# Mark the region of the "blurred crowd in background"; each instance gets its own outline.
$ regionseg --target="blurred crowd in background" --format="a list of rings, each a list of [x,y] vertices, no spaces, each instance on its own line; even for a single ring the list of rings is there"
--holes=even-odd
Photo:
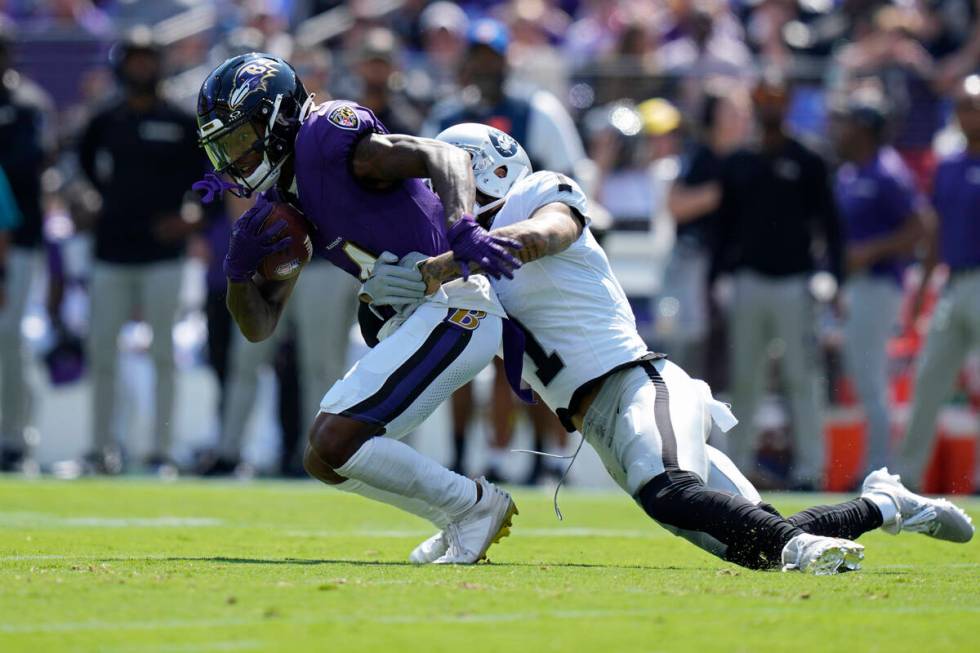
[[[968,355],[980,338],[980,0],[483,0],[456,3],[420,0],[0,0],[0,395],[0,469],[109,474],[129,469],[221,475],[247,474],[246,435],[268,368],[276,372],[278,446],[251,464],[266,474],[301,476],[301,443],[321,397],[358,347],[355,282],[323,261],[308,264],[274,339],[247,344],[225,310],[222,265],[231,223],[250,203],[235,197],[204,207],[189,187],[208,170],[196,143],[195,102],[202,79],[223,59],[252,50],[287,58],[316,99],[350,98],[373,110],[392,132],[432,136],[457,121],[487,122],[521,141],[535,165],[573,176],[593,199],[592,217],[648,342],[729,398],[742,424],[719,443],[760,487],[848,490],[864,472],[887,464],[937,492],[973,490],[980,364]],[[542,409],[517,410],[506,386],[487,373],[486,389],[454,396],[444,455],[458,469],[504,479],[509,444],[517,427],[533,433],[538,449],[562,453],[571,445],[554,419]],[[175,389],[181,373],[210,366],[214,383],[207,400]],[[85,398],[55,418],[49,415],[59,389],[85,383]],[[65,456],[45,445],[47,428],[76,433]],[[135,355],[152,371],[146,403],[131,386],[143,377],[128,362]],[[525,476],[503,480],[536,483],[558,472],[540,458]],[[151,440],[137,458],[130,433],[143,419]],[[484,456],[466,456],[475,432],[490,437]],[[176,414],[196,415],[192,447]]]

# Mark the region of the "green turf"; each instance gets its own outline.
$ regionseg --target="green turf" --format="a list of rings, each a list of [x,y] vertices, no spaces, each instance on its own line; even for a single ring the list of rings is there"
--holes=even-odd
[[[564,524],[555,521],[547,493],[516,493],[521,511],[512,536],[491,549],[492,564],[469,567],[415,567],[402,563],[410,549],[431,531],[422,522],[388,508],[307,483],[181,483],[166,485],[140,480],[89,482],[0,480],[0,651],[57,651],[335,651],[339,652],[490,651],[976,651],[980,621],[980,545],[936,542],[919,535],[866,535],[867,558],[864,571],[835,577],[746,571],[719,561],[659,529],[622,494],[563,492]],[[806,496],[774,495],[771,500],[784,512],[803,508]],[[980,502],[968,499],[961,504],[980,518]]]

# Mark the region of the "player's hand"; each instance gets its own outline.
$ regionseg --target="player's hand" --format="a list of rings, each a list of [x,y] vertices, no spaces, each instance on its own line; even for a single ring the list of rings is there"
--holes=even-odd
[[[494,236],[476,222],[472,215],[464,215],[449,228],[447,235],[456,261],[460,264],[464,281],[469,278],[470,265],[474,265],[487,274],[498,280],[502,276],[513,279],[513,271],[522,266],[521,262],[507,250],[516,250],[522,247],[520,243],[512,239]]]
[[[362,300],[374,305],[383,305],[394,306],[418,303],[424,299],[426,286],[422,279],[421,273],[416,266],[400,266],[398,257],[390,252],[383,252],[374,263],[372,274],[361,287],[360,296]]]
[[[252,278],[264,257],[284,250],[290,246],[292,241],[291,237],[274,240],[286,227],[286,220],[279,220],[263,228],[263,223],[273,209],[274,204],[262,202],[244,212],[240,218],[234,223],[229,244],[229,250],[224,261],[224,271],[227,278],[234,282],[245,282]]]
[[[426,288],[425,293],[426,297],[433,294],[441,288],[442,282],[436,278],[430,273],[427,274],[427,270],[425,263],[433,258],[419,252],[411,252],[400,259],[399,266],[410,268],[416,270],[421,274],[422,280]]]

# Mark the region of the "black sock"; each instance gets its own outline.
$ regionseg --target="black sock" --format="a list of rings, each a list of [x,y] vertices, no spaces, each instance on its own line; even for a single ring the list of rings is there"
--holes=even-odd
[[[704,532],[726,545],[725,559],[749,568],[760,569],[772,568],[781,564],[781,552],[787,541],[804,532],[778,515],[767,511],[743,497],[709,489],[694,473],[681,470],[669,470],[649,481],[635,496],[648,515],[660,523],[686,530]]]
[[[789,522],[806,532],[817,535],[854,539],[865,533],[880,527],[883,523],[881,512],[874,502],[863,498],[859,498],[841,504],[826,506],[817,506],[809,508],[788,518]]]

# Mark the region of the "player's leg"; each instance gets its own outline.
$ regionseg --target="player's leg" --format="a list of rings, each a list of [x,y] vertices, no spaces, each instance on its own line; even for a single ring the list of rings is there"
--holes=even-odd
[[[750,568],[771,568],[782,564],[816,573],[834,573],[842,568],[856,568],[861,554],[861,545],[835,539],[810,536],[777,515],[764,510],[754,502],[742,496],[712,489],[705,483],[710,465],[705,441],[714,407],[707,403],[704,390],[677,366],[664,360],[609,377],[594,400],[583,423],[583,433],[597,451],[615,479],[654,520],[676,533],[690,538],[700,533],[697,543],[716,555]]]
[[[176,383],[173,343],[173,330],[179,304],[183,272],[182,261],[169,261],[147,265],[140,274],[142,316],[152,329],[153,336],[149,351],[155,370],[154,449],[148,458],[148,464],[155,466],[171,461],[172,427]]]
[[[853,539],[882,525],[882,513],[875,500],[863,498],[859,498],[841,504],[812,507],[788,517],[787,521],[808,533],[816,535]],[[764,502],[756,489],[725,454],[709,445],[708,452],[710,466],[707,484],[713,489],[743,496],[773,514],[779,514],[774,507]]]
[[[485,481],[474,482],[443,467],[398,440],[419,425],[439,405],[490,362],[500,345],[501,319],[474,311],[455,311],[424,304],[392,334],[363,357],[325,396],[310,434],[310,446],[305,459],[309,473],[341,489],[386,502],[426,518],[450,534],[451,540],[444,562],[476,562],[491,543],[502,535],[516,509],[508,495]]]
[[[475,503],[477,491],[473,483],[462,477],[449,477],[442,475],[435,479],[426,479],[425,474],[430,466],[418,459],[419,454],[402,442],[381,437],[377,426],[339,415],[320,413],[311,428],[311,446],[307,447],[304,458],[304,467],[311,476],[339,489],[394,506],[427,520],[444,529],[454,516]],[[345,437],[349,442],[362,442],[355,452],[385,463],[383,467],[378,467],[363,474],[356,463],[343,471],[348,475],[342,476],[321,458],[321,452],[329,451],[322,445],[314,449],[312,436],[328,433],[335,440]],[[437,484],[444,490],[443,498],[456,500],[432,504],[430,495],[440,492],[432,487]],[[382,443],[382,451],[372,450],[375,443]],[[426,483],[425,488],[413,487],[417,483]]]
[[[89,455],[92,471],[103,473],[118,473],[121,463],[116,452],[117,444],[113,426],[115,411],[117,364],[119,352],[118,341],[121,328],[129,320],[138,301],[138,287],[133,266],[96,262],[93,267],[90,289],[91,313],[90,333],[88,340],[88,360],[91,367],[93,390],[92,450]]]
[[[824,442],[822,426],[819,366],[814,327],[813,301],[804,277],[781,281],[777,292],[769,295],[777,335],[786,344],[781,359],[782,378],[791,409],[794,452],[790,480],[792,486],[801,489],[816,489],[823,486]]]
[[[886,470],[880,469],[868,475],[863,485],[860,497],[839,504],[814,506],[788,517],[787,521],[810,534],[854,540],[866,533],[879,528],[891,534],[902,532],[917,532],[948,541],[966,542],[972,539],[974,530],[969,516],[959,508],[944,499],[931,499],[914,494],[904,487],[897,476],[889,475]],[[770,505],[764,503],[756,490],[725,454],[709,446],[708,453],[710,464],[708,484],[712,489],[742,495],[773,514],[780,514]]]
[[[850,375],[853,380],[867,419],[868,444],[865,468],[866,472],[890,465],[890,443],[891,429],[888,407],[887,341],[893,331],[901,297],[898,287],[891,279],[881,279],[862,277],[849,282],[846,291],[848,303],[847,318],[844,327],[845,360]]]
[[[940,408],[950,395],[960,368],[970,346],[970,334],[967,324],[962,318],[960,305],[967,305],[976,299],[961,296],[955,287],[948,289],[937,305],[933,313],[925,348],[918,362],[910,418],[899,456],[899,468],[904,482],[915,489],[919,486],[935,440],[937,418]]]
[[[32,278],[37,257],[33,251],[25,248],[11,247],[8,255],[4,302],[0,306],[0,380],[0,461],[0,471],[11,471],[18,468],[27,450],[23,432],[27,425],[30,400],[30,387],[25,371],[25,357],[27,353],[21,327],[21,322],[27,303]]]
[[[727,434],[727,450],[740,469],[752,474],[755,468],[757,436],[754,419],[763,391],[768,358],[769,326],[764,302],[767,290],[752,273],[742,272],[737,275],[735,282],[735,295],[732,309],[730,329],[731,359],[729,388],[732,394],[733,409],[741,416],[741,422]]]

